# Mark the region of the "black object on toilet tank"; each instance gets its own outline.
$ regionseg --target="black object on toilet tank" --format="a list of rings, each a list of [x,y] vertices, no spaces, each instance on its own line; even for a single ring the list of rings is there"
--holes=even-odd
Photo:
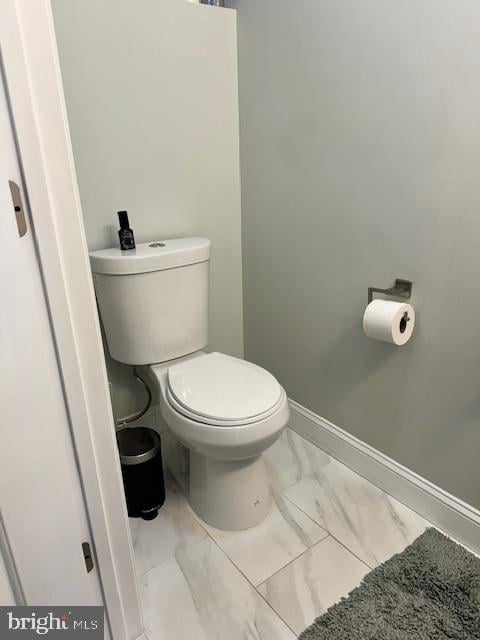
[[[116,432],[119,451],[128,513],[129,517],[140,517],[146,520],[152,520],[158,515],[158,511],[165,501],[165,490],[161,450],[161,443],[159,435],[153,430],[145,427],[126,427]]]
[[[119,220],[120,228],[118,232],[120,245],[120,250],[125,251],[135,249],[135,242],[133,230],[130,228],[129,224],[128,215],[127,211],[118,211],[118,216]]]

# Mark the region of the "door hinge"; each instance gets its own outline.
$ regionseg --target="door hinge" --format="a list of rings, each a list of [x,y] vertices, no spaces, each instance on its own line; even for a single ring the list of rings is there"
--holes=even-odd
[[[91,572],[94,568],[94,564],[93,557],[91,552],[90,545],[87,541],[82,543],[82,548],[86,567],[87,573]]]

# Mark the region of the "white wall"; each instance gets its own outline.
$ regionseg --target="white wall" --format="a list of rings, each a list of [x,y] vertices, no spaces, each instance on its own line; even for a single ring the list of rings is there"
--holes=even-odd
[[[246,356],[276,373],[292,398],[473,505],[480,507],[480,287],[480,2],[470,0],[230,0],[238,10]],[[361,327],[368,286],[391,287],[396,276],[414,280],[413,298],[418,320],[413,340],[401,349],[365,338]]]
[[[236,24],[235,11],[188,3],[182,0],[53,0],[53,8],[78,180],[89,248],[98,249],[117,244],[117,210],[127,209],[138,242],[157,239],[193,235],[208,237],[212,242],[210,314],[210,349],[243,356],[242,282]],[[114,364],[108,373],[114,382],[114,397],[117,413],[134,411],[133,395],[124,393],[131,385],[129,368]]]
[[[0,606],[8,606],[16,604],[14,596],[6,569],[3,557],[0,549]]]

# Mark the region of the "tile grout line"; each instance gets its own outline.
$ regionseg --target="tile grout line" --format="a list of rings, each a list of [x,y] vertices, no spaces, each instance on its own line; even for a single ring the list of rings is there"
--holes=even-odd
[[[318,523],[315,523],[319,526],[329,533],[327,534],[331,537],[341,546],[348,552],[364,565],[372,571],[379,566],[385,562],[391,558],[389,558],[373,566],[367,562],[351,549],[343,542],[338,538],[330,531]],[[287,496],[283,497],[293,503],[296,507],[306,515],[310,517],[305,511],[290,498]],[[315,471],[314,473],[310,474],[305,478],[315,475]],[[383,492],[388,496],[390,495]]]
[[[264,595],[259,590],[259,588],[305,555],[309,552],[312,551],[330,538],[336,542],[353,557],[369,570],[366,575],[371,572],[375,568],[373,568],[362,560],[329,532],[325,532],[328,534],[325,537],[303,552],[297,557],[293,559],[286,565],[278,570],[257,586],[252,585],[257,592],[265,601],[276,614],[291,629],[294,634],[298,637],[296,633],[285,620],[280,612],[275,609],[268,601]],[[328,607],[324,612],[315,617],[315,620],[326,612],[331,607]],[[365,575],[359,584],[352,588],[358,588],[365,578]],[[338,603],[334,603],[330,606],[333,606]]]
[[[318,471],[314,471],[306,475],[294,484],[287,487],[283,490],[281,494],[285,499],[289,501],[307,516],[314,521],[317,525],[321,527],[344,548],[351,554],[371,570],[373,570],[377,565],[373,566],[360,557],[344,543],[331,533],[332,532],[325,528],[311,517],[306,511],[291,498],[285,494],[286,491],[296,486],[306,479],[316,475]],[[340,464],[347,466],[330,454],[316,444],[307,439],[299,433],[295,432],[300,438],[314,447],[321,452],[326,454],[329,458],[334,460]],[[396,500],[386,492],[380,489],[381,492],[389,499]],[[374,486],[370,481],[354,471],[356,473],[366,481]]]
[[[324,527],[314,520],[314,522],[324,530],[330,536],[335,540],[352,555],[356,558],[371,570],[375,568],[361,558],[344,543],[335,536],[331,531]],[[313,520],[308,513],[305,512],[303,508],[295,503],[292,499],[287,496],[282,496],[289,501],[301,511],[308,517]],[[306,478],[315,475],[315,471],[302,479],[302,481]]]
[[[309,478],[317,476],[318,471],[313,472],[308,474],[296,483],[284,489],[281,495],[287,500],[288,500],[308,517],[313,520],[316,524],[328,532],[328,534],[350,553],[371,570],[382,564],[385,560],[380,562],[376,565],[372,565],[361,557],[338,538],[334,534],[319,523],[317,521],[289,496],[285,495],[285,492],[296,486],[305,480]],[[334,460],[354,473],[371,485],[380,491],[387,500],[394,500],[398,502],[396,499],[385,491],[379,488],[368,480],[334,457],[327,454]],[[420,517],[425,523],[431,527],[435,526],[426,519],[415,512],[414,510],[409,509],[414,513]],[[324,453],[324,450],[307,440],[311,444]],[[304,438],[299,433],[298,436]],[[433,527],[439,529],[438,527]]]
[[[252,585],[252,587],[256,593],[265,603],[271,610],[277,618],[278,617],[293,634],[296,638],[298,637],[297,633],[293,630],[289,623],[285,620],[279,612],[275,610],[275,609],[267,599],[260,593],[256,587]]]
[[[214,538],[207,529],[200,525],[203,530],[205,531],[206,535],[215,545],[228,560],[232,565],[245,579],[252,588],[256,591],[256,586],[237,564],[233,560]],[[196,515],[186,499],[186,502],[188,509],[194,517],[197,522],[200,518],[197,514]]]
[[[308,551],[327,538],[330,534],[325,528],[320,525],[301,509],[291,500],[280,493],[278,493],[272,489],[272,494],[273,500],[271,509],[266,518],[268,518],[272,511],[276,508],[280,511],[278,505],[276,505],[275,496],[287,501],[296,509],[306,517],[310,522],[321,530],[325,535],[308,546],[302,541],[302,543],[306,548],[296,556],[277,569],[271,574],[261,581],[257,586],[236,563],[234,559],[230,557],[229,553],[221,547],[221,546],[209,531],[205,529],[206,535],[212,539],[215,543],[229,559],[233,564],[255,589],[283,569],[302,556]],[[196,515],[187,501],[188,508],[197,521],[200,519],[198,515]]]
[[[325,541],[329,538],[332,537],[330,533],[324,532],[327,534],[323,538],[315,543],[310,547],[307,548],[301,553],[296,557],[292,559],[286,564],[278,569],[264,580],[257,585],[251,584],[257,590],[263,585],[277,575],[301,558],[306,554],[314,549]]]
[[[203,525],[203,522],[197,514],[192,509],[184,492],[173,475],[169,472],[173,481],[178,488],[185,501],[187,509],[203,531],[205,535],[202,539],[206,537],[210,538],[220,550],[255,590],[258,592],[257,588],[301,557],[307,552],[312,549],[330,536],[348,552],[363,564],[370,570],[374,568],[366,562],[333,535],[331,532],[316,521],[288,496],[284,493],[289,489],[295,486],[310,476],[315,476],[315,471],[301,478],[296,482],[284,488],[281,492],[277,492],[273,486],[270,486],[271,491],[291,504],[297,509],[309,520],[325,532],[325,536],[308,547],[297,556],[275,571],[257,585],[246,575]],[[301,438],[328,456],[329,455],[317,446],[304,438],[300,434],[296,434]],[[185,548],[196,542],[195,541],[184,546]]]
[[[251,581],[251,580],[219,544],[211,534],[206,530],[206,537],[208,537],[236,571],[245,579],[248,584],[254,591],[266,604],[276,617],[278,617],[293,634],[297,638],[297,634],[283,617],[272,605],[259,590],[259,587],[302,557],[307,553],[319,545],[330,537],[336,540],[327,530],[317,523],[291,500],[282,494],[276,494],[281,496],[295,507],[299,509],[305,516],[315,524],[320,527],[325,534],[325,536],[309,547],[297,556],[281,567],[257,585]],[[347,549],[344,545],[340,545],[345,549],[365,565],[365,563],[358,558]],[[187,502],[188,507],[191,511],[191,507]]]
[[[282,616],[270,603],[259,590],[260,587],[302,557],[309,551],[314,549],[330,537],[369,570],[372,570],[371,566],[360,558],[327,529],[322,526],[289,497],[284,494],[289,489],[295,486],[310,476],[315,475],[315,472],[306,475],[277,493],[272,486],[272,492],[280,496],[300,512],[310,521],[321,529],[325,535],[320,540],[309,546],[302,552],[270,575],[257,585],[251,581],[243,571],[220,545],[205,527],[202,520],[193,512],[185,494],[172,475],[172,479],[186,503],[186,507],[203,533],[202,537],[197,540],[182,545],[175,550],[174,554],[158,563],[141,574],[137,575],[137,579],[140,579],[155,569],[173,558],[178,565],[177,552],[182,549],[186,549],[207,539],[214,544],[222,556],[236,573],[243,578],[257,596],[259,596],[276,618],[280,620],[291,633],[297,638],[296,633]],[[185,580],[190,584],[181,566],[179,565]],[[319,451],[324,451],[314,444]]]
[[[236,571],[245,579],[247,583],[253,590],[267,605],[271,610],[276,617],[280,619],[291,632],[296,636],[295,632],[291,628],[279,614],[257,589],[255,586],[239,567],[238,567],[228,555],[220,546],[214,538],[207,532],[207,536],[231,565],[235,571]]]
[[[316,443],[297,432],[296,432],[298,436],[302,438],[307,442],[326,454],[333,460],[342,465],[361,478],[382,492],[391,499],[402,505],[429,524],[429,526],[441,530],[431,522],[416,509],[401,501],[390,494],[373,482],[362,473],[346,462],[341,460],[338,456],[327,452]],[[294,429],[290,427],[292,431],[296,431]]]
[[[206,534],[202,540],[204,540],[206,536],[211,541],[230,564],[235,571],[242,577],[253,590],[256,595],[258,595],[271,611],[292,633],[296,638],[297,634],[284,619],[274,608],[259,591],[257,587],[242,570],[241,568],[237,566],[233,560],[222,548],[212,535],[199,523],[199,524]],[[300,555],[293,559],[281,568],[272,574],[272,576],[274,575],[293,562],[300,557],[310,549],[319,544],[329,536],[323,527],[319,527],[326,533],[326,536],[300,554]],[[199,522],[199,517],[193,511],[185,495],[182,490],[188,510],[194,515],[196,521]],[[267,578],[258,585],[262,584],[271,577],[270,575],[269,578]],[[315,522],[306,514],[304,514],[313,522]],[[296,506],[292,501],[288,501],[295,506]],[[289,500],[284,495],[283,497]],[[300,508],[299,510],[304,513]]]
[[[279,493],[271,486],[272,493],[280,496],[295,507],[309,520],[325,532],[325,536],[308,547],[297,556],[275,571],[257,585],[242,571],[228,554],[217,542],[215,539],[203,525],[203,522],[198,515],[194,513],[183,490],[175,478],[167,468],[166,472],[177,488],[179,492],[185,501],[185,504],[192,517],[204,533],[203,537],[184,545],[180,548],[186,548],[207,537],[211,539],[220,550],[255,590],[260,586],[301,557],[307,552],[322,542],[330,536],[339,544],[358,560],[370,569],[374,568],[355,553],[329,531],[315,520],[300,506],[284,493],[307,478],[315,475],[315,471],[302,477],[296,482],[286,487]],[[177,548],[172,555],[151,567],[137,576],[139,578],[172,558],[176,557]],[[319,450],[328,455],[316,445],[308,441],[299,434],[296,434],[301,438]]]
[[[287,427],[292,431],[300,438],[328,456],[332,460],[345,467],[381,492],[390,500],[392,500],[404,506],[428,524],[429,527],[433,527],[441,531],[439,527],[435,525],[426,518],[415,509],[404,503],[399,500],[373,482],[357,470],[336,456],[324,450],[316,443],[296,431],[291,427]],[[304,477],[308,477],[317,473],[316,471]],[[289,485],[285,490],[290,489]],[[471,550],[466,546],[467,550]],[[297,484],[302,481],[300,481],[295,484]]]
[[[283,623],[286,629],[289,629],[296,639],[297,635],[290,625],[259,590],[263,586],[284,570],[311,551],[330,538],[370,572],[382,563],[377,564],[373,566],[360,557],[325,526],[324,527],[289,496],[284,494],[308,478],[316,476],[319,470],[309,473],[278,491],[269,483],[272,493],[277,495],[290,504],[324,532],[324,537],[306,548],[298,555],[279,568],[257,585],[242,570],[205,527],[202,519],[194,513],[182,488],[165,465],[165,470],[172,478],[187,507],[188,511],[195,521],[203,534],[199,539],[178,546],[171,555],[141,574],[137,575],[137,580],[141,579],[149,573],[172,559],[177,563],[190,589],[190,584],[183,570],[178,561],[178,553],[202,542],[209,540],[215,547],[237,575],[245,580],[245,586],[250,587],[253,591],[252,595],[258,595],[275,617]],[[305,438],[300,434],[294,432],[299,438],[341,465],[349,467],[326,452],[316,444]],[[380,490],[387,498],[395,500],[386,491]],[[358,476],[374,486],[370,481],[354,471]]]
[[[176,547],[174,553],[164,558],[159,562],[154,565],[141,573],[136,574],[136,579],[138,580],[143,577],[148,573],[161,566],[172,559],[176,558],[176,554],[178,550],[186,549],[200,541],[205,540],[205,538],[210,537],[208,533],[204,529],[204,535],[201,537],[186,544],[183,544]],[[136,568],[136,561],[134,557],[134,564]]]
[[[330,536],[342,547],[349,553],[365,566],[371,571],[375,569],[375,568],[380,565],[372,566],[369,564],[355,553],[345,544],[340,540],[332,534],[330,532]]]

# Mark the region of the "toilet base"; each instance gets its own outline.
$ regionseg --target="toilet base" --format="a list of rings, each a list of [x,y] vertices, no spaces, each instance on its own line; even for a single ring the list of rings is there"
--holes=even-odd
[[[257,525],[264,520],[270,510],[272,502],[271,492],[267,480],[264,462],[262,455],[251,459],[235,461],[215,460],[190,450],[189,461],[189,483],[188,500],[195,513],[207,523],[217,528],[227,530],[243,530]]]

